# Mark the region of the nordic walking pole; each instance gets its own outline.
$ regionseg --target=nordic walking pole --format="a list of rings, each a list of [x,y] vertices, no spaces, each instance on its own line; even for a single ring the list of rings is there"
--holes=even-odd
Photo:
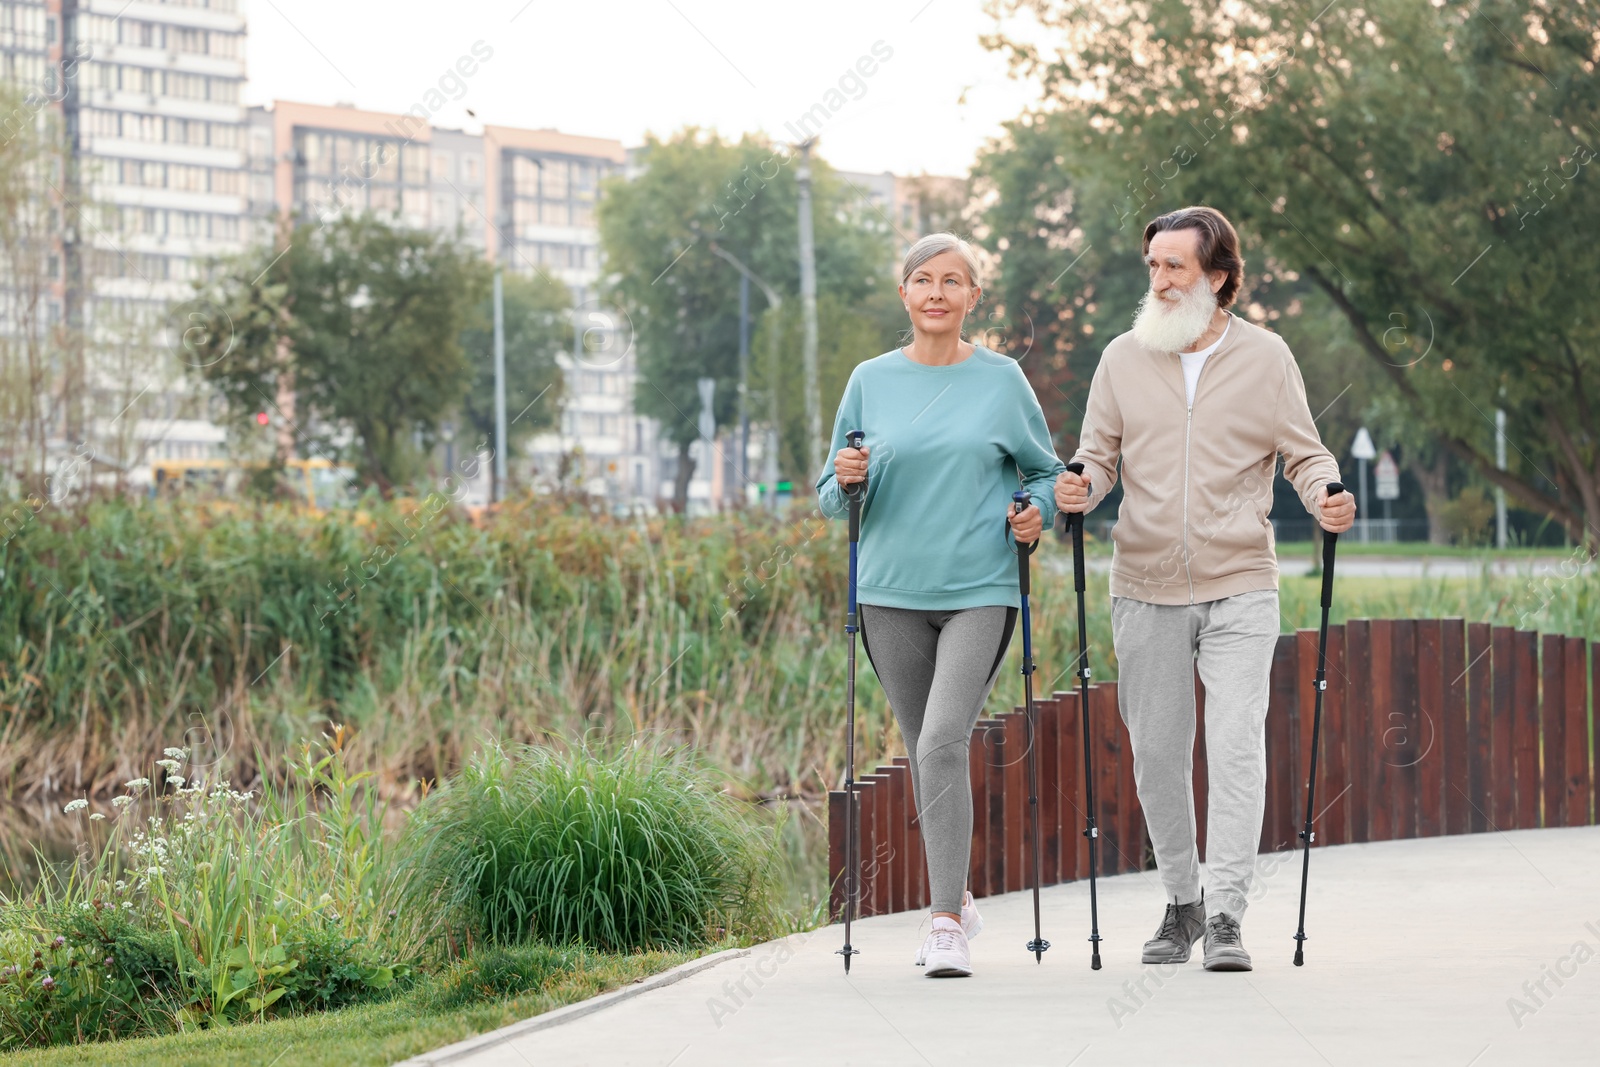
[[[1097,891],[1096,883],[1098,827],[1096,823],[1093,784],[1092,754],[1089,725],[1089,687],[1090,671],[1087,646],[1085,596],[1086,586],[1082,513],[1063,513],[1065,525],[1061,532],[1063,539],[1070,531],[1074,562],[1074,583],[1077,599],[1079,646],[1078,670],[1084,768],[1085,828],[1083,834],[1088,840],[1090,898],[1091,902],[1091,968],[1098,971],[1102,966],[1099,949],[1101,938],[1098,930]],[[1082,463],[1067,463],[1067,470],[1080,476],[1085,469]]]
[[[844,919],[844,946],[837,952],[844,957],[844,971],[848,976],[852,956],[860,952],[851,946],[851,924],[857,902],[858,884],[858,829],[857,800],[853,776],[853,758],[855,723],[856,636],[858,632],[857,577],[858,549],[862,508],[867,486],[864,477],[861,482],[842,487],[849,507],[849,563],[848,604],[845,631],[848,636],[847,710],[846,841],[846,895]],[[848,447],[859,449],[865,437],[861,430],[847,432]]]
[[[1029,731],[1028,735],[1027,766],[1031,831],[1033,905],[1036,937],[1025,946],[1036,955],[1036,962],[1042,962],[1042,953],[1051,946],[1041,935],[1040,896],[1042,876],[1041,847],[1041,831],[1038,800],[1037,724],[1033,694],[1032,676],[1034,669],[1031,645],[1031,623],[1029,606],[1030,584],[1029,558],[1038,545],[1037,541],[1027,544],[1017,543],[1018,576],[1021,601],[1021,623],[1023,647],[1022,674],[1024,678],[1025,709]],[[1020,514],[1031,505],[1031,494],[1023,489],[1013,493],[1014,511]]]
[[[1314,718],[1304,825],[1298,836],[1304,841],[1298,929],[1294,937],[1297,943],[1293,961],[1295,966],[1304,966],[1305,915],[1309,869],[1309,850],[1313,840],[1314,796],[1321,715],[1326,684],[1325,675],[1328,619],[1331,606],[1337,534],[1323,531],[1323,575],[1317,663],[1315,678]],[[1329,500],[1346,490],[1340,482],[1332,482],[1327,485],[1326,495]]]

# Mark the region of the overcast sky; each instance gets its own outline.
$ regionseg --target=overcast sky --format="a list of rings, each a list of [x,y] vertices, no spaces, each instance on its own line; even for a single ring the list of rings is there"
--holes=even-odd
[[[978,0],[816,0],[781,4],[756,0],[246,0],[249,29],[247,103],[284,99],[401,112],[419,104],[440,104],[431,119],[436,125],[473,127],[482,122],[616,138],[631,146],[692,124],[735,136],[749,130],[792,141],[785,127],[818,104],[837,105],[822,132],[821,154],[838,168],[875,172],[965,174],[982,144],[1033,99],[1028,87],[1007,79],[1001,57],[980,47],[978,36],[994,27]],[[453,85],[446,73],[479,42],[493,53],[463,85]],[[846,76],[875,47],[889,56],[868,79]],[[446,92],[428,96],[444,78]]]

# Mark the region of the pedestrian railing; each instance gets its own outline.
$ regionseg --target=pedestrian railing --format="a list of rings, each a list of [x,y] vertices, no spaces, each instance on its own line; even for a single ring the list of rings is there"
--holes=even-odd
[[[1359,619],[1329,627],[1327,678],[1316,788],[1315,846],[1511,829],[1588,825],[1596,822],[1592,694],[1600,690],[1600,662],[1584,639],[1453,619]],[[1031,737],[1021,708],[977,723],[969,753],[975,819],[968,887],[976,897],[1031,888],[1026,757]],[[1275,652],[1266,729],[1267,791],[1260,850],[1269,853],[1295,847],[1303,819],[1310,752],[1317,630],[1281,635]],[[900,757],[858,777],[861,916],[928,907],[925,863],[906,758]],[[1044,885],[1087,877],[1080,697],[1059,690],[1036,704]],[[1098,873],[1108,875],[1153,867],[1134,783],[1132,750],[1117,708],[1116,682],[1089,687],[1089,729],[1100,840]],[[830,915],[843,914],[845,793],[829,793]],[[1200,854],[1205,855],[1207,780],[1204,737],[1204,693],[1198,682],[1194,777]]]

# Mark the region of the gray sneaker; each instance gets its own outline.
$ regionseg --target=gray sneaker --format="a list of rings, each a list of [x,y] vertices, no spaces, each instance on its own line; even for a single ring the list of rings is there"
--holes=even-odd
[[[1203,892],[1200,901],[1179,905],[1176,901],[1167,905],[1163,920],[1154,937],[1144,944],[1141,962],[1145,964],[1184,963],[1190,959],[1192,946],[1205,932]]]
[[[1205,923],[1204,968],[1209,971],[1249,971],[1253,969],[1250,955],[1242,944],[1239,921],[1223,911]]]

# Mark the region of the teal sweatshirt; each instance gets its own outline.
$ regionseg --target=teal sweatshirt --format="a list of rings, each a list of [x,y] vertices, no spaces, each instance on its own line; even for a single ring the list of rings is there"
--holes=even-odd
[[[863,510],[858,572],[858,601],[869,604],[924,610],[1020,605],[1016,559],[1003,521],[1015,490],[1026,487],[1040,509],[1046,532],[1054,522],[1054,479],[1065,467],[1056,456],[1040,405],[1016,360],[978,346],[969,358],[948,367],[918,364],[896,349],[857,365],[848,382],[837,415],[826,465],[816,483],[821,511],[830,518],[847,518],[846,501],[833,473],[833,460],[851,430],[862,429],[869,452],[868,491]]]

